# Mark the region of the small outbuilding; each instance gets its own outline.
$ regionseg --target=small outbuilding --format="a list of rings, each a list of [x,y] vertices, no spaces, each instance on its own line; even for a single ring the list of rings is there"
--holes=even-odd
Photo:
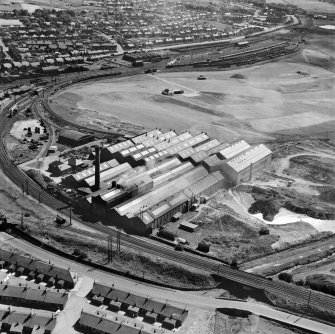
[[[197,230],[198,226],[198,225],[188,222],[183,222],[179,224],[179,228],[189,232],[195,232]]]
[[[92,134],[82,133],[78,131],[72,130],[66,130],[62,132],[61,132],[58,138],[58,143],[74,147],[86,144],[94,140],[94,135]]]

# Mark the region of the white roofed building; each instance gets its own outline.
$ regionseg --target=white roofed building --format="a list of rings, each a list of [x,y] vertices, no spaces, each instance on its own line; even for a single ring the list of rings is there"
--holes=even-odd
[[[237,185],[241,182],[246,181],[251,179],[254,175],[263,170],[270,165],[271,159],[272,151],[262,144],[255,146],[231,159],[224,164],[222,169],[224,173],[228,176],[230,180],[233,185]]]

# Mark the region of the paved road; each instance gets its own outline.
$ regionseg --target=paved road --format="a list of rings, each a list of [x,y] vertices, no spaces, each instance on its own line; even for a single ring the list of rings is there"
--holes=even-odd
[[[335,328],[330,326],[273,309],[271,307],[258,303],[216,299],[195,294],[191,292],[186,292],[158,287],[146,284],[139,283],[135,281],[97,270],[57,256],[42,249],[36,247],[24,241],[15,238],[3,232],[0,232],[0,240],[9,243],[14,247],[21,249],[42,260],[51,262],[58,266],[65,267],[78,274],[79,278],[85,280],[89,279],[92,284],[92,279],[103,282],[107,284],[112,284],[124,290],[134,291],[138,294],[145,296],[149,295],[154,299],[158,299],[182,306],[191,307],[195,307],[208,310],[214,310],[217,308],[235,308],[249,311],[255,314],[260,315],[304,329],[312,330],[324,334],[334,334]]]

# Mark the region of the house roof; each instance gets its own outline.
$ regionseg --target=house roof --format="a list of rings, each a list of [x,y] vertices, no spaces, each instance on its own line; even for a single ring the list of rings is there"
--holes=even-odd
[[[12,264],[16,265],[18,267],[23,267],[29,270],[29,271],[33,271],[37,273],[40,273],[57,278],[57,279],[61,279],[67,282],[71,282],[73,285],[73,279],[71,274],[69,270],[54,266],[55,265],[48,264],[44,262],[36,260],[5,250],[0,250],[0,259]]]
[[[126,304],[138,307],[144,310],[153,312],[174,319],[183,321],[186,317],[189,312],[185,309],[184,309],[170,305],[169,304],[154,300],[148,297],[143,297],[135,294],[131,292],[124,291],[105,285],[99,283],[95,283],[92,290],[92,294],[99,295],[112,300],[119,301]]]
[[[64,138],[73,140],[78,141],[82,140],[83,139],[91,136],[91,134],[83,133],[73,130],[65,130],[60,133],[59,138]]]
[[[49,290],[47,289],[41,289],[33,288],[26,286],[19,285],[1,284],[0,282],[0,296],[3,297],[14,298],[18,298],[23,299],[29,301],[35,301],[48,304],[53,304],[57,307],[65,305],[68,299],[68,293]]]

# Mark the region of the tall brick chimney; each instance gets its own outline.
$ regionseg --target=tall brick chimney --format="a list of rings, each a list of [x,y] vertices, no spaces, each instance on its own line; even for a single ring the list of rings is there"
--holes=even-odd
[[[94,189],[95,191],[100,190],[100,148],[101,147],[97,146],[95,148],[95,189]]]

